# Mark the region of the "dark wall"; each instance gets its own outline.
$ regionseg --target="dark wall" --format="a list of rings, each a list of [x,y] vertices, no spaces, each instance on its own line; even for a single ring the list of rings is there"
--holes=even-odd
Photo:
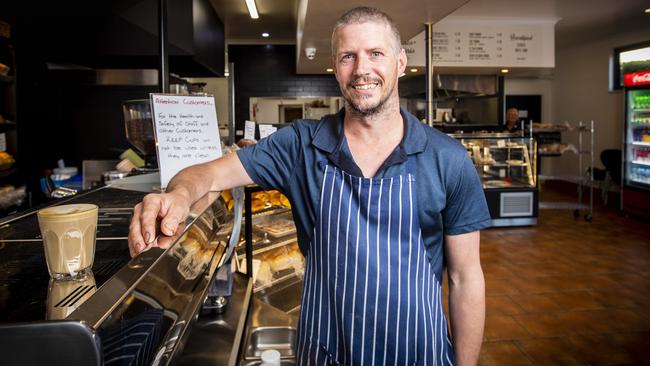
[[[64,159],[67,166],[76,166],[80,168],[82,160],[103,159],[118,159],[120,153],[131,146],[126,140],[121,105],[123,100],[148,98],[149,93],[158,91],[156,87],[134,86],[101,86],[84,83],[85,77],[82,72],[45,70],[42,64],[22,63],[23,67],[18,70],[19,83],[17,83],[19,97],[17,101],[19,115],[18,124],[18,156],[21,163],[20,167],[29,190],[33,192],[40,192],[39,179],[44,176],[45,170],[54,168],[58,159]],[[38,202],[37,194],[34,203]]]
[[[230,45],[229,50],[229,59],[234,65],[235,103],[235,114],[236,130],[243,130],[245,120],[249,119],[249,97],[300,97],[323,96],[340,96],[340,91],[334,75],[298,75],[295,71],[295,45]],[[243,134],[236,136],[236,140],[242,138]]]

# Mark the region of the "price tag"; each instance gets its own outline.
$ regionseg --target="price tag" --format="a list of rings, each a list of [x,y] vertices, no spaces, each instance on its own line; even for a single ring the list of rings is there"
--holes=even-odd
[[[255,139],[255,128],[256,124],[254,121],[250,121],[246,120],[245,122],[244,139],[253,140]]]
[[[266,124],[260,124],[259,126],[260,134],[260,138],[264,138],[268,136],[277,131],[277,129],[275,126]]]
[[[186,167],[205,162],[221,157],[222,153],[214,98],[210,95],[202,96],[172,95],[164,94],[151,94],[151,101],[155,135],[162,189],[166,187],[173,176]]]
[[[497,146],[501,148],[506,147],[506,141],[504,140],[497,140]]]

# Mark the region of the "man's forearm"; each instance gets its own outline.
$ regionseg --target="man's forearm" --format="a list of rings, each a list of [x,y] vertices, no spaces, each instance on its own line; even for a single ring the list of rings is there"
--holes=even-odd
[[[220,159],[213,161],[188,167],[182,170],[171,179],[166,191],[184,195],[190,202],[194,202],[210,191],[220,191],[243,185],[251,184],[252,182],[236,154],[232,153]]]
[[[450,313],[453,342],[458,366],[477,365],[483,336],[485,317],[485,286],[483,274],[480,268],[472,272],[468,278],[459,279],[450,281]]]

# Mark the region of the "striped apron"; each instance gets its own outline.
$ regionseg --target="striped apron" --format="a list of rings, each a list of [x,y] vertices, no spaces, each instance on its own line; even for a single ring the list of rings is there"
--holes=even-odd
[[[296,348],[298,365],[455,365],[453,349],[447,335],[447,325],[442,307],[441,268],[436,271],[427,257],[418,218],[414,157],[408,156],[406,175],[379,179],[355,177],[331,165],[325,165],[319,210],[309,251],[307,255],[300,320]]]

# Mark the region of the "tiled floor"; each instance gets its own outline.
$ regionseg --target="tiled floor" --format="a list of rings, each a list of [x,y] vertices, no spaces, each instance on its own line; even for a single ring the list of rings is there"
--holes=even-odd
[[[479,365],[650,365],[650,223],[625,217],[618,210],[598,208],[594,213],[592,223],[574,218],[571,210],[541,210],[538,225],[532,227],[488,229],[482,233],[481,259],[486,280],[487,311],[483,346]],[[551,190],[542,191],[542,199],[571,199]]]

